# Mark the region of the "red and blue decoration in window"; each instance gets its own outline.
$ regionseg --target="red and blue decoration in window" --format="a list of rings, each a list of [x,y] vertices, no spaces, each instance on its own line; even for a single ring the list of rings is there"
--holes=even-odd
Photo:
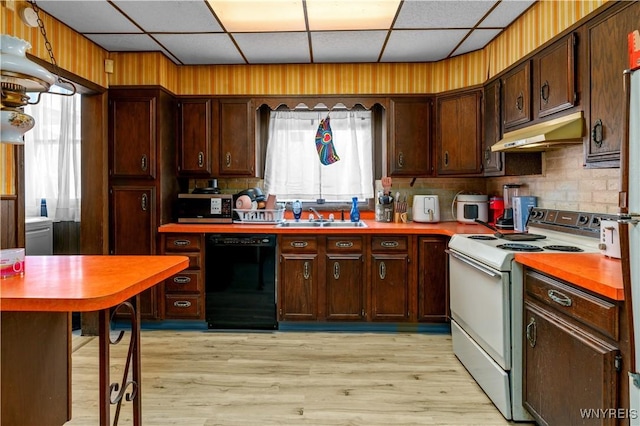
[[[329,114],[327,117],[320,122],[315,138],[316,149],[317,149],[320,161],[323,165],[329,165],[341,160],[337,154],[333,142],[333,137],[331,128]]]

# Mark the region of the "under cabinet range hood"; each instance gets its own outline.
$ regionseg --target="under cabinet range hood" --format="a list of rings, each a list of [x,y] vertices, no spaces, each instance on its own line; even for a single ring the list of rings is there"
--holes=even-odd
[[[557,148],[563,145],[581,143],[583,142],[584,124],[583,113],[580,111],[575,113],[520,129],[511,132],[505,133],[502,139],[491,147],[492,152],[509,152],[542,151],[553,148]]]

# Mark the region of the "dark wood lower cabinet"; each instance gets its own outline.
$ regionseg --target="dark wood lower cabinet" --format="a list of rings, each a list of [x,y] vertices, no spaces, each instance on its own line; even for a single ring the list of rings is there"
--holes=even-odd
[[[437,236],[432,236],[428,237],[419,237],[418,242],[419,263],[418,266],[418,320],[428,322],[444,322],[449,320],[449,296],[448,273],[448,260],[445,251],[447,247],[449,238]]]
[[[318,254],[292,254],[288,253],[281,255],[280,266],[280,278],[279,319],[284,321],[289,320],[304,320],[309,321],[316,320],[317,316]]]
[[[409,276],[408,269],[409,257],[407,253],[391,254],[381,254],[376,253],[372,254],[371,277],[371,320],[378,320],[405,321],[409,318]]]
[[[325,270],[326,278],[325,287],[326,307],[325,316],[327,320],[339,320],[343,321],[348,320],[363,320],[365,317],[365,298],[363,274],[364,270],[364,263],[363,254],[353,253],[354,254],[342,253],[328,253],[325,259]]]

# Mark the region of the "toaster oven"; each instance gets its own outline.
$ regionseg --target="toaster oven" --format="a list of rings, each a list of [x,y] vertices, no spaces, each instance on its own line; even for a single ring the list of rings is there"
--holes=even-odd
[[[233,195],[229,194],[216,194],[190,193],[188,194],[178,194],[177,215],[179,223],[233,223]]]

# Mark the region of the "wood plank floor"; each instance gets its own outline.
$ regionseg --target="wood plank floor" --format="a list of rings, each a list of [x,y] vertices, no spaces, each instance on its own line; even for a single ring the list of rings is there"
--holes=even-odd
[[[142,400],[144,425],[186,425],[191,426],[244,425],[509,425],[453,354],[450,334],[393,333],[267,332],[245,333],[230,332],[146,330],[142,333]],[[67,426],[97,425],[98,338],[78,337],[73,341],[73,404],[72,419]],[[126,348],[124,343],[112,346],[112,382],[120,379]],[[130,404],[122,409],[120,425],[130,424]]]

